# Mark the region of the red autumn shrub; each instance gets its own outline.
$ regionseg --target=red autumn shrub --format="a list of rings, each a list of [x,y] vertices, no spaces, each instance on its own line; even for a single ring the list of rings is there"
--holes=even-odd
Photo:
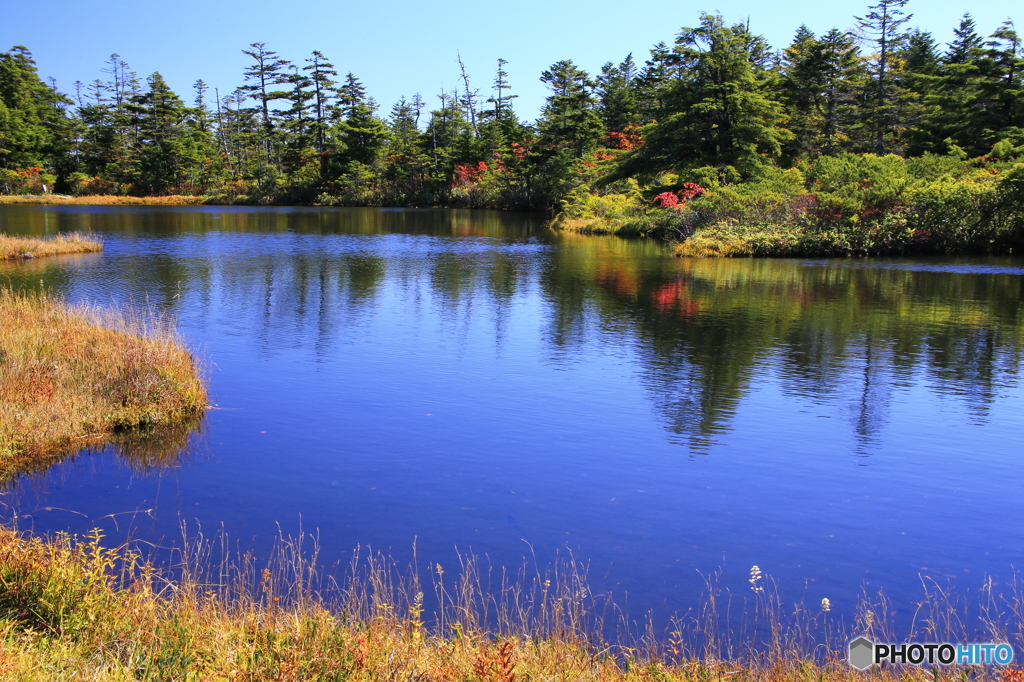
[[[678,205],[679,201],[679,197],[675,194],[671,192],[663,192],[653,198],[653,203],[660,208],[672,208]]]

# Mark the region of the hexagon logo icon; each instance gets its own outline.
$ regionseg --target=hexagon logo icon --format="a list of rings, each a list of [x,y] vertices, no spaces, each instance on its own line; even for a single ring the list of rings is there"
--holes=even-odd
[[[851,666],[859,670],[865,670],[873,664],[874,643],[862,636],[850,642],[848,661]]]

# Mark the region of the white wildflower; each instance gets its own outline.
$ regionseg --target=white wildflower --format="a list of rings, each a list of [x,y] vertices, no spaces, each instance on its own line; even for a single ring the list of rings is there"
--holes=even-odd
[[[755,565],[750,570],[750,576],[749,581],[752,587],[751,588],[755,593],[763,591],[763,587],[758,584],[763,577],[759,566]]]

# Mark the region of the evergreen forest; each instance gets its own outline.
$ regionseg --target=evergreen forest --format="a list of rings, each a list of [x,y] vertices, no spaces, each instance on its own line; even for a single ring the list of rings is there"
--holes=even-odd
[[[906,0],[879,0],[854,19],[855,29],[816,33],[801,25],[788,46],[775,48],[749,26],[707,13],[643,57],[620,56],[591,75],[566,58],[539,74],[549,93],[534,122],[515,110],[516,93],[501,58],[482,86],[458,60],[458,88],[429,95],[417,93],[382,108],[359,78],[318,50],[288,59],[261,42],[243,49],[249,61],[236,90],[220,93],[199,79],[187,96],[174,92],[158,72],[141,79],[117,53],[102,68],[102,77],[64,93],[40,77],[30,50],[19,45],[0,55],[0,194],[150,197],[180,195],[215,203],[363,206],[436,206],[557,211],[556,226],[579,231],[658,235],[683,243],[686,255],[760,255],[889,253],[1013,249],[1024,237],[1024,46],[1011,21],[982,30],[967,13],[947,37],[914,28]]]

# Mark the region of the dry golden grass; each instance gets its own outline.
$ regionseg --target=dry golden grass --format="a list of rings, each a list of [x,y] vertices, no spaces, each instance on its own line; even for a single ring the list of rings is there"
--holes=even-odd
[[[341,584],[322,580],[314,553],[303,555],[301,541],[280,543],[265,568],[258,571],[248,556],[236,562],[212,560],[208,544],[187,548],[176,579],[168,579],[132,551],[103,549],[98,532],[80,541],[63,535],[48,541],[0,527],[0,679],[30,682],[57,680],[198,680],[295,681],[319,680],[453,682],[599,681],[603,682],[754,681],[802,682],[980,680],[1022,681],[1020,669],[887,667],[859,673],[847,665],[840,652],[802,652],[785,644],[788,628],[775,619],[768,637],[775,643],[756,654],[729,658],[710,648],[695,652],[668,640],[659,644],[646,635],[629,644],[611,645],[597,633],[593,600],[588,598],[577,568],[504,583],[496,593],[485,593],[476,561],[467,560],[454,580],[435,567],[430,587],[442,606],[431,626],[424,622],[424,597],[415,573],[401,575],[379,554],[354,560]],[[700,614],[714,612],[714,600],[708,600]],[[836,633],[844,644],[848,632]]]
[[[88,305],[71,306],[47,294],[14,292],[0,287],[0,417],[0,468],[8,468],[20,460],[51,456],[62,451],[79,448],[122,429],[140,426],[171,424],[200,415],[207,406],[207,393],[195,362],[170,325],[154,317],[96,308]]]
[[[34,196],[0,195],[0,204],[48,204],[71,205],[201,205],[207,200],[204,196],[175,195],[146,197],[138,197],[111,195],[74,196],[54,195]]]
[[[19,259],[81,253],[92,253],[101,251],[103,247],[102,242],[94,236],[77,233],[60,234],[53,237],[43,238],[34,238],[18,237],[0,233],[0,260]]]

